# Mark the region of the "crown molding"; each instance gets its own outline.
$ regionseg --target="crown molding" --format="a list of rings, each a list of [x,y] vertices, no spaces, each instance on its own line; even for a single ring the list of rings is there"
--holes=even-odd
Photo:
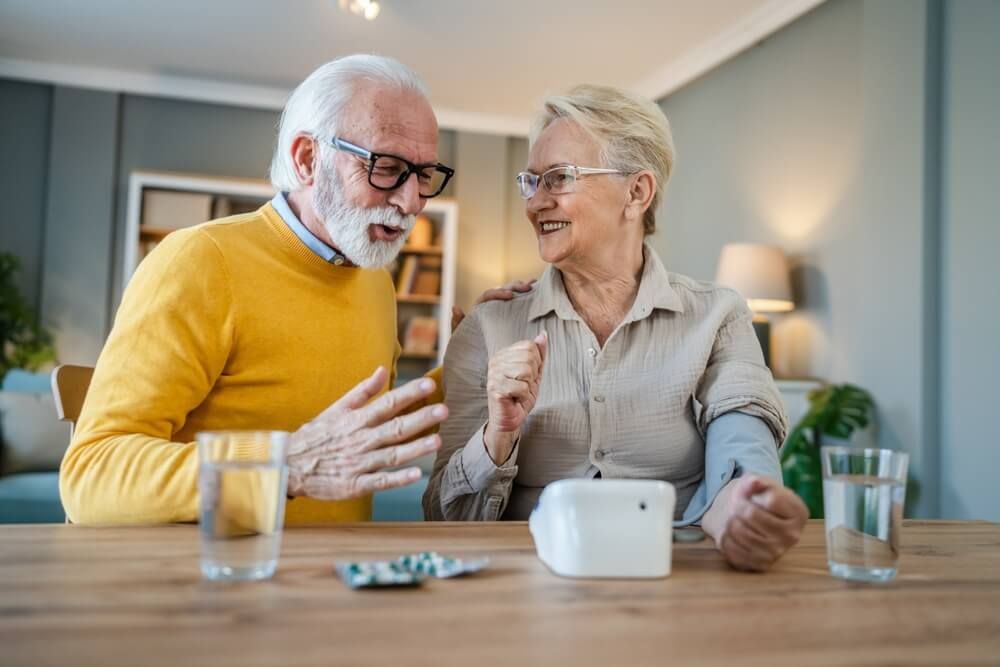
[[[249,85],[217,80],[102,67],[49,63],[36,61],[0,58],[0,76],[19,79],[83,88],[189,100],[263,109],[281,109],[291,91],[275,87]]]
[[[284,88],[243,84],[211,79],[110,68],[51,63],[7,58],[0,58],[0,77],[106,91],[186,100],[268,110],[282,110],[291,90]],[[510,136],[527,136],[529,118],[464,111],[435,107],[435,112],[440,126],[444,129]]]
[[[739,54],[821,4],[827,0],[772,0],[735,25],[691,51],[680,59],[661,68],[632,86],[633,91],[655,100],[659,100]]]

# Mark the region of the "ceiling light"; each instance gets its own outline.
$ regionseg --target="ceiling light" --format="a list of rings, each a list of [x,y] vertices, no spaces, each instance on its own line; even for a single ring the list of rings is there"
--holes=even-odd
[[[338,0],[339,7],[343,10],[361,16],[368,20],[374,20],[378,15],[380,11],[380,6],[377,0]]]

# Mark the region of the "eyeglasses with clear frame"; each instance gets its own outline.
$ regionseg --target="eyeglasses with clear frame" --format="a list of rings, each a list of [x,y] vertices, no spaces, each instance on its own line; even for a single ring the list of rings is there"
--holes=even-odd
[[[561,165],[549,169],[539,175],[528,171],[520,172],[516,177],[520,195],[524,199],[531,199],[537,192],[540,184],[544,185],[547,191],[552,194],[566,194],[576,191],[576,181],[581,177],[591,175],[629,175],[629,173],[622,170],[571,165]]]
[[[455,172],[455,170],[440,163],[416,164],[396,155],[372,152],[338,137],[334,137],[328,142],[334,149],[349,153],[367,160],[368,183],[374,188],[383,191],[390,191],[401,187],[413,173],[417,175],[419,197],[427,199],[439,196]]]

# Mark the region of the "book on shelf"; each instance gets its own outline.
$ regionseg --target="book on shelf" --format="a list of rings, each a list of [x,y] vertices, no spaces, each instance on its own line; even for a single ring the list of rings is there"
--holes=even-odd
[[[411,291],[412,295],[431,296],[438,296],[440,292],[441,279],[441,275],[439,271],[422,269],[417,274],[414,280]]]
[[[219,219],[233,215],[232,206],[232,201],[227,197],[218,196],[213,198],[212,205],[212,219]]]
[[[430,317],[416,316],[409,319],[406,326],[402,348],[403,354],[420,355],[433,355],[436,349],[438,333],[438,323],[436,318]]]
[[[156,229],[179,229],[202,223],[210,219],[212,215],[212,195],[198,192],[183,192],[168,190],[146,189],[142,195],[142,225]]]
[[[252,212],[256,210],[265,203],[266,200],[258,198],[247,199],[220,195],[213,198],[212,213],[212,218],[217,219]]]
[[[419,265],[421,270],[436,270],[440,272],[442,265],[442,259],[440,256],[428,255],[419,258]]]
[[[411,286],[411,293],[415,295],[440,296],[441,278],[441,257],[435,256],[423,256],[418,259],[416,275]]]
[[[417,256],[409,255],[403,259],[397,278],[396,283],[397,295],[404,296],[411,294],[411,290],[417,273],[419,262]]]
[[[433,245],[434,230],[434,226],[431,220],[425,216],[421,215],[416,218],[412,229],[407,239],[407,245],[415,249],[424,249]]]

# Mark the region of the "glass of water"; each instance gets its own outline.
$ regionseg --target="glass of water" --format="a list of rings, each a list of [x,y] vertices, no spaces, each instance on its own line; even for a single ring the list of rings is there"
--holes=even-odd
[[[270,578],[275,572],[280,550],[287,482],[286,450],[288,433],[275,431],[198,432],[201,553],[201,572],[209,580],[244,581]]]
[[[883,449],[861,449],[838,446],[828,446],[821,449],[827,554],[829,570],[833,576],[856,581],[884,582],[896,577],[908,461],[907,453]]]

